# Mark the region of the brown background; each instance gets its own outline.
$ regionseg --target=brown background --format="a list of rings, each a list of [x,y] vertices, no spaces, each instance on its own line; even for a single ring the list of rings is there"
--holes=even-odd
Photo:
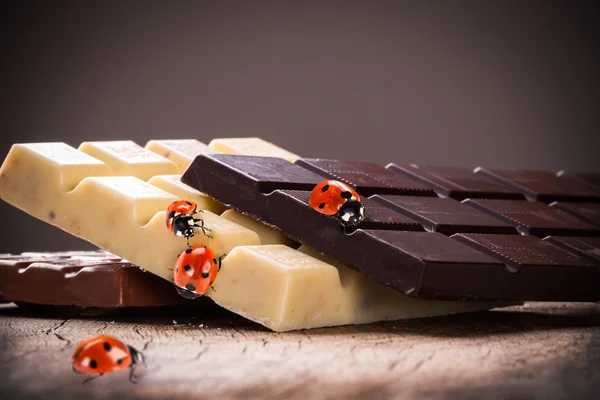
[[[598,159],[600,92],[597,6],[592,2],[503,1],[347,2],[125,2],[71,2],[49,3],[22,2],[2,6],[0,149],[3,158],[13,142],[64,141],[75,146],[86,140],[132,139],[143,145],[151,138],[195,138],[207,142],[214,137],[259,136],[301,155],[387,162],[555,169],[600,170]],[[90,246],[31,218],[2,202],[0,216],[10,235],[0,244],[0,252],[85,248]]]

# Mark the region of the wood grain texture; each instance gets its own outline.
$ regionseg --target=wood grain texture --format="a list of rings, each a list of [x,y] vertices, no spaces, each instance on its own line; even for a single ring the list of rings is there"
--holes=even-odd
[[[283,333],[274,333],[216,307],[207,307],[200,316],[197,311],[177,309],[137,311],[125,310],[115,313],[70,310],[54,316],[46,310],[19,308],[12,305],[0,305],[0,399],[56,398],[67,399],[150,399],[201,398],[238,399],[257,398],[322,399],[415,398],[448,399],[595,399],[600,398],[600,304],[531,303],[521,307],[445,317]],[[137,385],[130,384],[127,372],[109,374],[83,385],[85,377],[72,371],[68,356],[79,341],[99,333],[113,335],[141,350],[146,355],[148,367]]]

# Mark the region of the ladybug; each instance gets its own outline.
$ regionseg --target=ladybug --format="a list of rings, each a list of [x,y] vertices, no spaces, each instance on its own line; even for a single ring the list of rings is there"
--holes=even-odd
[[[174,283],[179,294],[184,297],[190,299],[196,299],[206,292],[212,285],[216,278],[217,274],[221,267],[222,256],[217,259],[211,249],[203,245],[197,245],[189,248],[179,255],[174,268]]]
[[[134,373],[134,368],[140,361],[145,364],[145,361],[142,353],[130,346],[113,337],[105,335],[97,335],[81,342],[76,348],[71,357],[72,365],[74,372],[89,374],[97,374],[97,377],[110,372],[121,370],[127,368],[131,369],[129,380],[136,384]],[[95,377],[84,381],[84,383],[95,378]]]
[[[198,210],[196,203],[186,200],[178,200],[169,205],[166,212],[166,224],[169,231],[177,236],[182,236],[186,238],[189,246],[189,240],[195,233],[195,228],[199,228],[208,238],[213,238],[205,232],[210,231],[210,229],[204,226],[204,221],[198,218],[194,218],[194,215],[203,212],[203,210]],[[200,221],[200,225],[195,224]]]
[[[345,227],[358,225],[364,218],[364,207],[360,201],[360,197],[353,188],[342,182],[334,180],[325,180],[315,186],[309,199],[309,206],[318,212],[335,218],[341,224]]]

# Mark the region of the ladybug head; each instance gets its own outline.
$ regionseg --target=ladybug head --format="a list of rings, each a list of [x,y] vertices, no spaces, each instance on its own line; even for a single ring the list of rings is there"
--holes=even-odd
[[[342,225],[346,227],[358,225],[364,218],[364,207],[360,201],[351,199],[345,202],[341,207],[335,217]]]
[[[183,235],[185,238],[189,238],[193,236],[194,236],[195,233],[194,226],[187,226],[183,231]]]

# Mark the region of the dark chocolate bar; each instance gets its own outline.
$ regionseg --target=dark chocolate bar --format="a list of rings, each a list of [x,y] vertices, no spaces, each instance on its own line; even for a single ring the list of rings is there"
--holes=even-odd
[[[597,264],[600,263],[600,237],[569,237],[549,236],[544,239],[572,253],[577,254]]]
[[[568,181],[572,179],[576,179],[585,184],[596,190],[600,189],[600,173],[584,172],[578,172],[562,170],[556,174],[559,180],[564,180]]]
[[[318,159],[298,159],[295,164],[312,171],[326,178],[338,180],[344,182],[353,187],[356,191],[365,196],[376,194],[404,195],[421,196],[435,196],[434,191],[429,187],[419,182],[413,178],[388,170],[382,166],[374,163],[358,162]]]
[[[26,253],[18,255],[4,255],[0,257],[0,298],[6,301],[48,305],[109,308],[158,306],[184,304],[190,304],[189,300],[184,299],[177,294],[173,284],[150,273],[145,272],[136,266],[110,253],[103,251],[84,251],[86,252]]]
[[[375,195],[369,199],[382,201],[391,208],[407,215],[422,224],[427,231],[439,232],[448,235],[459,233],[484,233],[507,234],[518,234],[516,228],[512,225],[497,217],[488,214],[449,198],[403,196],[387,195]],[[368,211],[366,204],[364,208]]]
[[[515,231],[516,224],[499,215],[492,217],[476,209],[464,211],[468,205],[449,199],[421,196],[402,197],[396,193],[412,193],[406,181],[387,175],[383,179],[381,169],[369,165],[332,161],[300,160],[293,164],[281,159],[217,154],[204,154],[197,157],[182,177],[183,182],[281,231],[291,238],[361,272],[379,282],[393,287],[411,296],[428,299],[440,299],[592,301],[600,299],[600,264],[535,237],[518,235]],[[364,202],[367,218],[354,230],[346,230],[334,219],[312,210],[306,203],[317,181],[327,178],[340,179],[355,187]],[[571,235],[600,234],[597,228],[562,212],[566,216],[559,227],[547,231]],[[384,223],[383,215],[395,215],[393,211],[402,214],[412,222],[406,223]],[[460,234],[449,237],[437,232],[417,232],[424,229],[447,233],[476,231],[486,233],[480,235]],[[389,184],[398,181],[397,190],[390,190]],[[537,202],[552,213],[559,211]],[[548,229],[540,223],[535,228]],[[513,234],[499,235],[492,232]]]
[[[475,169],[476,174],[481,174],[522,192],[528,200],[537,201],[548,203],[555,201],[563,201],[596,202],[600,201],[600,188],[594,188],[581,182],[580,180],[566,175],[560,178],[550,171],[530,170],[498,169],[488,169],[479,167]]]
[[[401,173],[411,176],[421,181],[425,184],[433,188],[440,196],[452,198],[458,200],[462,200],[469,198],[508,199],[521,200],[525,200],[524,195],[519,191],[499,183],[481,174],[474,174],[473,170],[465,167],[430,166],[404,165],[398,165],[394,163],[389,163],[386,168]]]
[[[600,226],[600,203],[588,203],[566,202],[554,202],[549,205],[556,208],[573,215],[597,226]]]
[[[467,199],[463,203],[472,206],[490,214],[504,219],[515,226],[520,233],[528,235],[534,235],[539,237],[543,237],[551,235],[566,236],[593,236],[600,235],[600,227],[595,226],[569,214],[540,202],[530,201],[506,200],[476,199]]]

